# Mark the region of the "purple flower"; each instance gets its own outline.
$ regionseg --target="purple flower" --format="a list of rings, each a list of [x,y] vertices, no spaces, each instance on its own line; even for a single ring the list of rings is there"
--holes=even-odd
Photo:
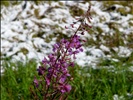
[[[77,50],[76,49],[73,53],[74,55],[80,52]]]
[[[62,40],[61,38],[61,43],[66,43],[67,41],[67,40],[63,38]]]
[[[59,81],[59,83],[64,83],[66,79],[67,78],[62,76]]]
[[[66,69],[69,65],[65,62],[63,64],[64,69],[65,67]]]
[[[48,73],[52,73],[53,68],[51,67],[48,68]]]
[[[66,92],[69,92],[71,89],[71,85],[65,85],[64,88]]]
[[[45,67],[39,66],[38,70],[37,68],[38,74],[39,75],[43,75],[45,70],[47,69],[43,68]]]
[[[76,56],[78,53],[83,52],[81,41],[85,42],[85,40],[82,40],[80,39],[80,36],[78,36],[78,32],[80,35],[84,35],[84,31],[86,31],[85,25],[83,24],[84,23],[84,19],[87,17],[88,19],[89,20],[90,17],[89,17],[90,6],[86,13],[85,16],[84,16],[85,18],[80,18],[79,21],[76,22],[80,22],[82,24],[78,27],[73,36],[70,37],[70,39],[65,39],[64,38],[60,40],[60,42],[53,45],[53,52],[50,54],[49,54],[47,59],[45,58],[42,60],[42,66],[39,66],[39,68],[37,69],[39,77],[41,79],[37,80],[36,77],[34,78],[34,83],[37,88],[39,85],[42,85],[40,88],[36,89],[41,91],[36,91],[41,93],[46,93],[44,94],[45,99],[47,99],[47,96],[49,98],[49,96],[53,95],[53,91],[54,93],[60,94],[60,91],[62,94],[60,95],[61,96],[53,99],[62,99],[63,97],[62,95],[67,92],[70,92],[71,88],[71,85],[68,84],[69,83],[69,81],[72,81],[73,77],[69,74],[69,70],[68,67],[74,67],[74,62],[73,61],[71,61],[72,56],[74,59],[76,59]],[[70,24],[72,28],[74,27],[74,24]],[[79,31],[81,31],[82,30],[83,32],[81,32],[79,33]],[[65,26],[65,28],[69,28]],[[42,83],[42,84],[39,84],[39,83]],[[36,93],[36,94],[39,94],[39,93]],[[44,82],[43,84],[42,82]]]
[[[46,83],[49,87],[50,83],[50,79],[46,77]]]
[[[83,49],[81,48],[78,49],[82,52],[83,52]]]
[[[72,49],[70,48],[68,49],[69,55],[72,55]]]
[[[54,44],[53,48],[53,52],[56,52],[59,48],[60,47],[59,43],[55,43],[57,44]]]
[[[56,58],[55,59],[54,54],[49,54],[48,57],[50,61],[51,62],[55,60]]]
[[[44,59],[42,61],[43,64],[45,64],[49,61],[44,57]]]
[[[74,62],[71,62],[69,65],[69,66],[74,67]]]
[[[34,83],[36,86],[37,88],[39,86],[39,82],[35,77],[34,82]]]
[[[62,93],[69,92],[70,92],[71,88],[71,85],[67,84],[65,84],[67,85],[63,84],[61,85],[60,86],[60,90]]]

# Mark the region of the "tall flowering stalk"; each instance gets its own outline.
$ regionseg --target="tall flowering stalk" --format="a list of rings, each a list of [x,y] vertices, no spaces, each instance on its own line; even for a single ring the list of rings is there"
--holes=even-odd
[[[31,89],[30,90],[33,95],[33,99],[38,100],[56,100],[54,99],[62,100],[66,100],[67,98],[67,93],[69,93],[70,92],[72,88],[68,82],[73,80],[73,78],[69,73],[68,67],[74,67],[74,63],[71,59],[72,56],[75,60],[76,58],[76,54],[83,52],[81,41],[85,41],[86,40],[82,40],[79,35],[84,35],[84,33],[88,27],[91,28],[86,22],[86,21],[90,22],[91,17],[90,16],[90,5],[87,11],[82,17],[77,19],[77,22],[73,22],[75,23],[70,25],[73,29],[75,24],[78,22],[80,22],[80,24],[76,31],[75,32],[70,38],[71,39],[61,39],[60,42],[53,45],[53,51],[52,53],[48,55],[48,57],[43,59],[42,62],[42,66],[39,66],[38,70],[37,68],[38,73],[38,77],[35,77],[33,84],[34,85],[34,89],[35,90]]]

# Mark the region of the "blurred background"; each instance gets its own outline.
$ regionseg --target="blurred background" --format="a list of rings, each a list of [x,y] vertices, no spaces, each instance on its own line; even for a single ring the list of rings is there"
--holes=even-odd
[[[93,28],[88,31],[83,38],[84,38],[88,41],[84,44],[85,52],[80,55],[76,61],[81,61],[77,64],[84,65],[92,64],[94,61],[94,67],[95,65],[96,58],[114,58],[117,60],[121,59],[121,57],[124,59],[128,59],[128,57],[133,56],[132,52],[133,48],[133,2],[131,1],[87,1],[80,1],[76,2],[72,1],[22,1],[16,0],[18,1],[2,1],[1,4],[1,54],[2,60],[6,59],[19,60],[35,59],[39,60],[43,59],[44,55],[50,53],[52,49],[52,45],[57,42],[62,38],[66,38],[73,34],[71,30],[72,29],[66,30],[64,26],[69,26],[75,21],[75,17],[79,17],[83,15],[87,9],[90,4],[92,5],[91,12],[92,18],[92,22],[91,24]],[[131,57],[130,60],[133,60]]]
[[[131,72],[131,75],[133,75],[133,16],[133,1],[88,1],[84,0],[80,1],[62,1],[58,0],[54,1],[38,1],[40,0],[28,1],[17,0],[11,1],[6,1],[2,0],[1,3],[1,51],[0,56],[1,54],[1,75],[6,70],[5,66],[14,66],[10,69],[16,69],[17,65],[15,65],[19,60],[22,64],[28,61],[31,63],[34,61],[38,63],[48,54],[52,52],[52,45],[59,41],[60,39],[65,38],[69,38],[74,32],[70,29],[65,29],[65,26],[69,27],[74,22],[76,17],[82,16],[87,10],[89,5],[91,5],[91,13],[92,19],[90,24],[92,28],[85,32],[85,36],[80,36],[87,41],[83,45],[84,52],[78,54],[75,61],[79,66],[86,67],[90,67],[94,69],[102,68],[106,68],[108,69],[113,68],[113,72],[116,67],[120,67]],[[38,64],[34,64],[37,65],[33,70],[38,66]],[[76,28],[79,25],[75,25]],[[133,85],[131,90],[133,90]],[[133,79],[130,80],[133,82]],[[2,90],[5,91],[7,90]]]

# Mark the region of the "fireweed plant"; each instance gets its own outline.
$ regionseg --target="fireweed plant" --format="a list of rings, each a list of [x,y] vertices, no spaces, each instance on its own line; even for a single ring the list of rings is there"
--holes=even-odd
[[[77,54],[84,51],[83,50],[81,42],[85,42],[85,40],[82,40],[79,35],[84,35],[84,33],[87,29],[91,28],[91,26],[87,24],[87,20],[90,24],[91,21],[89,20],[91,19],[90,10],[91,6],[89,6],[88,9],[85,14],[81,17],[76,19],[77,21],[72,24],[69,25],[73,28],[75,27],[73,26],[79,22],[80,24],[79,26],[74,33],[70,38],[71,39],[61,39],[60,42],[53,45],[53,51],[52,53],[48,55],[48,57],[43,59],[42,61],[42,65],[37,69],[38,74],[39,75],[35,77],[33,83],[34,89],[30,87],[30,91],[34,100],[66,100],[69,92],[70,92],[72,88],[69,82],[73,80],[73,78],[69,73],[68,67],[74,68],[74,63],[71,58],[76,59],[76,54]],[[68,27],[64,27],[67,29],[68,29]]]

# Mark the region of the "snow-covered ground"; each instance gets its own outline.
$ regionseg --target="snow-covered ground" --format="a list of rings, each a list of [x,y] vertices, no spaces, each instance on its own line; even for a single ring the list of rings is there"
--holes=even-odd
[[[79,65],[86,66],[91,66],[95,68],[97,63],[102,58],[110,58],[112,57],[111,52],[112,54],[111,49],[117,53],[119,57],[130,57],[133,51],[133,43],[132,41],[128,41],[129,37],[128,38],[129,35],[131,39],[133,39],[133,16],[132,14],[122,15],[118,12],[117,13],[117,9],[122,8],[124,8],[124,6],[116,4],[115,3],[116,10],[112,11],[104,11],[104,9],[103,2],[94,1],[86,2],[63,1],[57,2],[44,2],[40,4],[36,5],[34,2],[28,1],[27,2],[25,9],[24,7],[25,3],[23,0],[23,2],[17,5],[6,7],[3,6],[1,10],[1,54],[2,58],[9,57],[14,61],[15,60],[26,61],[27,57],[29,59],[36,59],[40,62],[47,54],[52,52],[52,45],[57,42],[56,41],[60,35],[70,36],[72,33],[69,29],[65,30],[65,26],[70,26],[75,20],[74,16],[72,14],[72,9],[81,9],[85,12],[90,4],[91,2],[92,8],[91,6],[92,18],[92,24],[91,22],[93,32],[91,33],[87,32],[83,38],[87,39],[91,39],[96,42],[96,41],[100,43],[97,39],[97,35],[106,36],[104,35],[109,35],[115,38],[115,32],[120,32],[120,35],[122,35],[125,37],[122,37],[125,45],[118,45],[120,46],[110,48],[105,45],[106,44],[104,38],[100,38],[101,43],[98,47],[90,44],[89,46],[84,47],[84,52],[81,53],[77,55],[77,57],[76,61]],[[130,12],[131,8],[127,6],[126,5],[125,9]],[[97,29],[95,29],[99,27],[103,30],[99,33]],[[128,44],[130,44],[130,47],[127,47]],[[105,52],[110,52],[106,55]],[[120,60],[116,59],[114,59],[118,61]],[[113,30],[116,29],[117,31]],[[74,7],[76,8],[71,8]],[[111,24],[112,26],[109,25]],[[94,33],[96,34],[91,34]],[[88,52],[89,54],[86,53]],[[132,67],[131,68],[133,71]]]

